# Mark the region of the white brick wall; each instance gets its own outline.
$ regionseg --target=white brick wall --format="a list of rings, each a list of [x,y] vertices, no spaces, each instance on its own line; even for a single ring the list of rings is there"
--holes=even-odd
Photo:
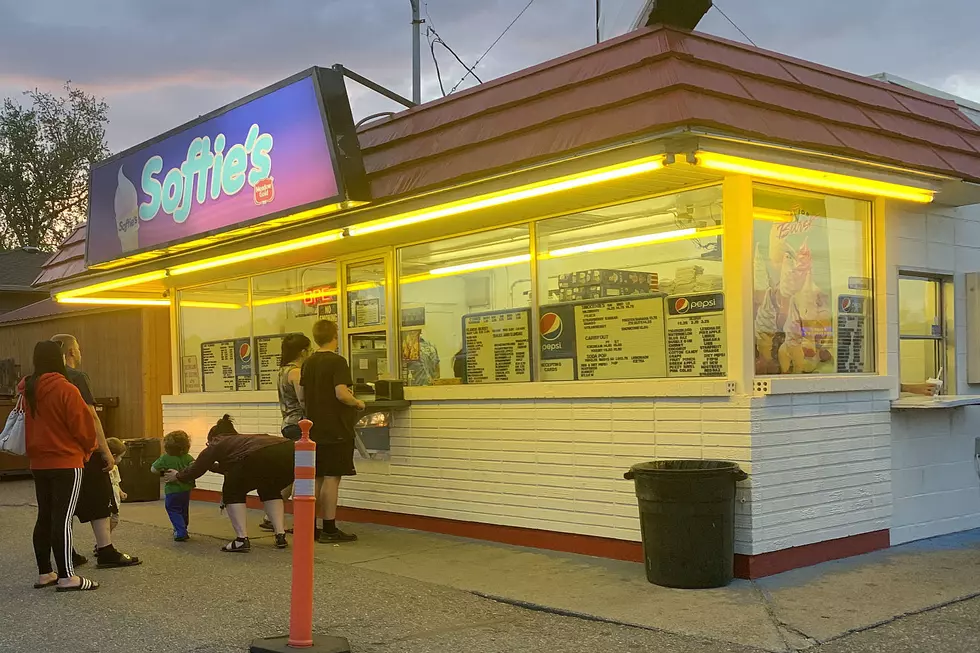
[[[753,398],[751,403],[752,451],[752,500],[749,507],[752,532],[751,555],[889,528],[891,513],[890,405],[887,390],[784,395]]]
[[[712,458],[738,461],[750,473],[750,400],[746,398],[693,398],[689,399],[534,400],[416,402],[408,411],[396,414],[390,462],[359,461],[357,477],[344,481],[341,502],[347,506],[639,541],[639,524],[633,486],[621,476],[634,463],[655,458]],[[164,404],[165,429],[182,428],[192,435],[195,453],[201,449],[209,426],[225,412],[235,417],[241,432],[278,432],[278,407],[274,404]],[[738,491],[736,548],[739,553],[750,553],[752,536],[749,522],[751,491],[746,487]],[[220,477],[207,477],[198,483],[200,488],[220,490]]]

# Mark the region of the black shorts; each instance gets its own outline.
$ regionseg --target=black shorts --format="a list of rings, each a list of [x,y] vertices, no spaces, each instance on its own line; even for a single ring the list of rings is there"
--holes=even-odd
[[[355,448],[354,440],[347,440],[339,442],[316,442],[315,477],[331,477],[354,476],[356,472],[353,460],[353,455]]]
[[[294,447],[292,442],[286,440],[282,442],[262,449],[252,454],[240,464],[235,466],[225,474],[222,490],[222,500],[225,505],[245,503],[248,492],[257,490],[260,500],[264,502],[282,498],[281,492],[293,482],[294,470]]]
[[[80,492],[76,507],[75,514],[82,523],[109,518],[115,506],[111,480],[108,472],[104,471],[105,464],[103,455],[98,450],[91,455],[85,466],[83,472]]]

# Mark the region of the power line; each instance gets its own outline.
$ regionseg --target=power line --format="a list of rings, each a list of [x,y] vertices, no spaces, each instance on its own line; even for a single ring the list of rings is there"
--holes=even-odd
[[[427,35],[430,45],[430,49],[439,79],[440,87],[445,97],[446,93],[442,81],[439,67],[435,53],[435,45],[441,45],[449,52],[464,69],[468,71],[467,75],[472,74],[481,84],[482,81],[472,68],[465,63],[454,50],[450,47],[433,27],[430,24],[427,28]]]
[[[756,43],[723,11],[716,1],[712,4],[732,26],[751,44],[756,47],[758,47]]]
[[[462,77],[450,91],[450,95],[461,85],[471,73],[476,77],[476,75],[473,71],[495,46],[524,14],[536,0],[530,0],[527,4],[487,49],[477,60],[473,65],[473,69],[469,69],[467,73]]]

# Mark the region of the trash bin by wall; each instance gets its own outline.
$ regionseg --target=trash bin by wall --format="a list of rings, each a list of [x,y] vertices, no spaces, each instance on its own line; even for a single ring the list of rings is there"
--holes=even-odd
[[[150,466],[161,454],[161,440],[154,438],[126,440],[127,452],[120,462],[119,467],[121,480],[120,485],[123,491],[128,495],[126,502],[156,501],[160,499],[160,476],[150,470]]]
[[[705,460],[673,460],[648,462],[634,465],[623,477],[634,480],[639,507],[646,573],[649,582],[666,587],[689,589],[719,587],[729,584],[734,576],[734,502],[736,482],[748,477],[734,462]]]

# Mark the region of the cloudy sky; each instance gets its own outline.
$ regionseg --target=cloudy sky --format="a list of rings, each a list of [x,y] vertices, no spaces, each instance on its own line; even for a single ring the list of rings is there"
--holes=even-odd
[[[0,0],[0,96],[15,96],[27,88],[56,88],[67,79],[110,103],[109,143],[113,151],[124,149],[312,65],[342,64],[403,94],[411,96],[410,0],[86,0]],[[980,1],[961,0],[715,0],[758,46],[866,75],[885,71],[980,101],[980,41],[975,34],[980,21]],[[484,81],[592,44],[595,38],[595,0],[537,0],[476,69]],[[466,62],[473,63],[526,5],[528,0],[423,0],[429,22]],[[356,118],[397,107],[355,85],[349,85]],[[703,31],[737,40],[745,40],[715,9],[698,26]],[[443,48],[436,51],[448,91],[465,72]],[[423,58],[423,99],[432,99],[441,95],[428,49]],[[617,5],[641,5],[641,0],[604,0],[609,17]]]

